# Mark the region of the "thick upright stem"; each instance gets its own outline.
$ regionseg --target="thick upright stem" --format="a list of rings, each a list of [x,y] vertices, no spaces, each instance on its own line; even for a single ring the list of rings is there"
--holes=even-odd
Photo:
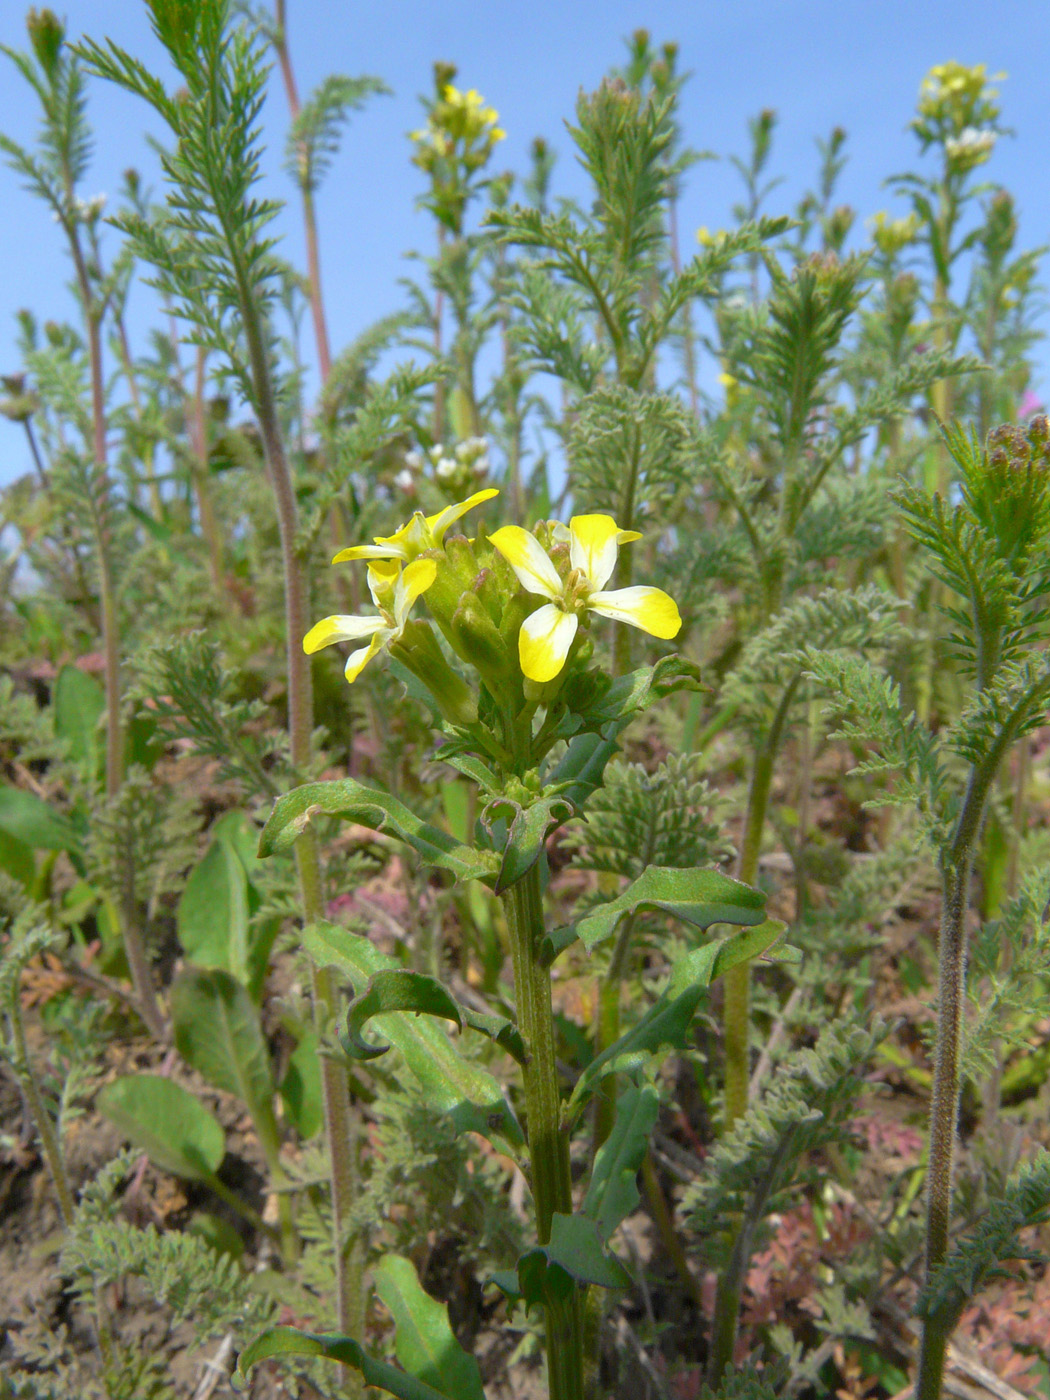
[[[987,794],[996,768],[987,762],[971,772],[952,845],[944,855],[942,869],[943,904],[938,943],[938,998],[937,1031],[930,1124],[924,1278],[928,1284],[947,1256],[951,1216],[955,1140],[959,1095],[959,1074],[968,936],[966,922],[974,852]],[[940,1400],[947,1346],[951,1329],[935,1316],[924,1322],[915,1392],[916,1400]]]
[[[539,1244],[549,1243],[553,1213],[572,1214],[572,1198],[567,1127],[563,1124],[557,1073],[549,970],[541,959],[544,928],[538,866],[502,896],[512,948],[518,1018],[528,1053],[524,1077],[531,1184],[535,1204]],[[551,1400],[583,1400],[583,1344],[581,1294],[575,1290],[565,1302],[546,1306],[547,1355]]]

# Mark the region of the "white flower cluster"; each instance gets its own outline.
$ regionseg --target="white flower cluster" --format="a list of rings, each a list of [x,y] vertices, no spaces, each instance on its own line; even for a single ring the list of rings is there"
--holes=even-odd
[[[415,492],[415,478],[423,472],[428,458],[433,470],[434,478],[444,487],[454,491],[461,491],[468,488],[473,479],[483,479],[488,476],[490,468],[487,440],[481,436],[464,439],[451,448],[436,443],[426,454],[413,450],[405,454],[404,467],[395,477],[395,485],[408,496]]]
[[[948,139],[945,144],[946,153],[949,159],[970,168],[984,162],[996,144],[996,132],[989,130],[981,130],[972,126],[966,126],[957,137]]]

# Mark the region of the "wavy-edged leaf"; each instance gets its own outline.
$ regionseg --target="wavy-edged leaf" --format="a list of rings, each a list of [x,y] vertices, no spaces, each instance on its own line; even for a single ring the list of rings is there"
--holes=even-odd
[[[520,1033],[508,1018],[478,1012],[460,1005],[440,982],[431,976],[400,968],[394,968],[375,973],[362,993],[354,998],[347,1011],[345,1050],[354,1059],[370,1059],[385,1053],[389,1046],[371,1044],[362,1039],[361,1032],[366,1022],[374,1016],[395,1012],[410,1012],[442,1018],[454,1022],[460,1030],[465,1024],[494,1040],[523,1065],[527,1055]]]
[[[636,1180],[659,1109],[659,1095],[651,1084],[628,1086],[618,1097],[612,1131],[596,1155],[590,1183],[582,1207],[583,1214],[596,1222],[602,1238],[608,1240],[619,1225],[635,1207],[640,1199]]]
[[[552,1216],[550,1240],[547,1245],[534,1247],[518,1259],[516,1271],[499,1271],[490,1278],[508,1297],[524,1300],[527,1308],[562,1301],[570,1295],[576,1283],[612,1288],[627,1287],[631,1282],[630,1276],[617,1259],[607,1251],[595,1220],[577,1212],[570,1215],[556,1212]]]
[[[388,833],[407,843],[430,864],[450,871],[457,880],[480,879],[490,884],[499,867],[499,858],[491,852],[477,851],[458,842],[448,833],[422,820],[395,798],[381,790],[369,788],[351,779],[303,785],[278,799],[260,838],[259,855],[265,856],[289,850],[315,816],[330,816]]]
[[[391,1014],[377,1017],[376,1030],[403,1054],[406,1064],[422,1086],[433,1111],[446,1113],[459,1131],[476,1131],[513,1160],[524,1145],[523,1132],[496,1078],[460,1055],[444,1030],[427,1019]],[[397,969],[395,960],[380,953],[368,939],[321,920],[303,929],[302,942],[308,954],[320,967],[334,966],[348,978],[355,991],[362,990],[377,972]]]
[[[185,1088],[160,1075],[143,1074],[120,1079],[104,1086],[97,1097],[97,1107],[135,1146],[145,1152],[156,1166],[174,1175],[193,1180],[207,1180],[214,1176],[225,1154],[225,1139],[222,1127],[214,1116]]]
[[[439,1303],[425,1292],[419,1282],[414,1265],[409,1259],[391,1254],[383,1257],[375,1269],[374,1280],[379,1297],[395,1319],[395,1355],[405,1371],[432,1387],[450,1400],[485,1400],[478,1362],[461,1347],[450,1328],[447,1304]]]
[[[495,894],[500,895],[523,878],[538,860],[548,834],[572,815],[573,807],[562,796],[542,796],[526,808],[506,797],[499,797],[487,804],[481,815],[482,826],[503,846],[499,870],[493,888]]]
[[[284,1356],[318,1357],[353,1367],[360,1371],[366,1383],[395,1396],[399,1400],[448,1400],[447,1394],[388,1364],[369,1357],[355,1340],[336,1334],[313,1334],[288,1326],[280,1326],[266,1330],[240,1353],[236,1375],[241,1382],[246,1381],[249,1370],[263,1360]]]
[[[766,952],[782,937],[786,927],[780,920],[767,919],[756,927],[743,929],[726,939],[692,951],[676,964],[663,994],[634,1026],[588,1064],[575,1086],[566,1108],[566,1116],[573,1118],[606,1075],[638,1069],[659,1049],[665,1046],[680,1048],[685,1044],[685,1035],[707,986],[730,967],[751,960]]]
[[[766,896],[761,892],[717,870],[690,869],[650,866],[618,896],[592,910],[572,926],[556,930],[547,939],[548,948],[558,953],[578,936],[589,950],[613,935],[621,920],[638,911],[653,910],[668,914],[690,925],[704,929],[716,924],[757,925],[763,922]]]

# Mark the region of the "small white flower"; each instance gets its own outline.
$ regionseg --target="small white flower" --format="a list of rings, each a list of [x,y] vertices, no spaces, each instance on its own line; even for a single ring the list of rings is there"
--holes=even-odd
[[[419,452],[414,450],[406,453],[404,458],[405,466],[413,472],[417,472],[421,470],[423,465],[423,457]]]
[[[398,472],[394,479],[394,483],[396,487],[406,494],[411,494],[415,489],[415,481],[411,471],[406,468]]]
[[[443,457],[438,462],[435,469],[435,474],[438,479],[444,481],[448,481],[454,478],[457,473],[457,463],[454,459]]]

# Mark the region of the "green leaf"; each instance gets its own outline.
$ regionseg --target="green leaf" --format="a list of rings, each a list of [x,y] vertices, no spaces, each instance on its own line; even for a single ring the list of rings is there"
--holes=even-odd
[[[28,890],[33,884],[36,874],[36,866],[32,849],[0,826],[0,870],[15,879]]]
[[[365,1354],[359,1343],[350,1338],[334,1334],[312,1334],[287,1326],[280,1326],[265,1331],[240,1353],[236,1376],[239,1381],[244,1382],[251,1367],[266,1359],[283,1356],[318,1357],[351,1366],[360,1371],[367,1384],[385,1391],[401,1400],[449,1400],[446,1394],[384,1362],[377,1361]]]
[[[25,845],[33,849],[60,850],[70,852],[78,851],[80,843],[73,825],[67,817],[57,812],[35,794],[10,786],[2,786],[0,790],[0,827]]]
[[[618,737],[604,737],[595,733],[584,733],[572,739],[564,755],[549,776],[549,786],[561,786],[563,795],[576,809],[582,809],[587,799],[601,783],[605,769],[620,747]]]
[[[477,851],[456,841],[451,835],[423,821],[395,798],[384,792],[366,787],[352,779],[303,785],[278,799],[260,839],[259,854],[265,856],[289,850],[314,817],[321,815],[335,817],[391,834],[406,842],[430,864],[450,871],[457,880],[480,879],[490,883],[500,864],[494,853]]]
[[[61,667],[56,679],[52,699],[53,717],[56,736],[66,744],[71,759],[90,777],[94,777],[98,770],[101,753],[98,730],[105,707],[105,693],[103,687],[91,676],[72,664]]]
[[[431,976],[400,968],[379,971],[371,977],[365,990],[353,999],[347,1011],[345,1049],[352,1058],[369,1060],[385,1053],[390,1047],[370,1044],[362,1039],[361,1030],[370,1017],[393,1012],[410,1012],[438,1017],[452,1021],[461,1029],[466,1024],[495,1040],[520,1063],[525,1064],[526,1052],[519,1032],[507,1018],[479,1013],[459,1005],[441,983]]]
[[[279,1151],[280,1137],[274,1113],[274,1088],[269,1053],[259,1020],[259,1014],[243,984],[224,970],[186,967],[176,980],[171,992],[171,1008],[176,1048],[185,1060],[213,1086],[234,1094],[247,1106],[265,1154],[272,1162]]]
[[[387,1255],[380,1260],[374,1274],[376,1290],[393,1317],[396,1326],[395,1347],[397,1359],[405,1370],[452,1400],[485,1400],[477,1359],[464,1351],[456,1339],[449,1324],[447,1305],[438,1303],[422,1289],[411,1260],[395,1255]]]
[[[572,815],[573,807],[561,796],[543,796],[524,808],[517,802],[502,796],[488,803],[481,813],[481,823],[491,834],[497,823],[504,825],[509,816],[510,822],[504,842],[499,871],[492,890],[499,896],[525,876],[540,857],[548,833]]]
[[[323,1122],[323,1097],[319,1053],[320,1039],[316,1032],[306,1031],[289,1057],[288,1065],[280,1086],[280,1093],[289,1116],[299,1136],[307,1142],[319,1133]]]
[[[622,1092],[617,1100],[615,1121],[610,1135],[597,1153],[588,1190],[581,1211],[596,1223],[602,1238],[608,1240],[621,1222],[637,1206],[639,1195],[636,1180],[659,1109],[659,1097],[653,1085],[647,1084],[640,1087],[632,1085]]]
[[[658,910],[704,930],[717,923],[756,925],[764,920],[765,894],[716,870],[684,869],[650,866],[617,897],[598,907],[576,922],[573,932],[590,949],[614,934],[621,920],[639,910]],[[548,938],[548,947],[558,952],[572,941],[570,930],[555,930]]]
[[[490,1279],[509,1297],[523,1299],[528,1307],[562,1301],[572,1293],[574,1282],[610,1288],[628,1287],[631,1282],[630,1276],[616,1258],[607,1251],[599,1235],[597,1223],[583,1214],[569,1215],[555,1212],[552,1217],[550,1242],[545,1246],[536,1246],[518,1259],[516,1275],[507,1271],[495,1272]]]
[[[784,934],[785,924],[771,919],[754,928],[745,929],[720,942],[709,944],[686,955],[673,969],[666,990],[638,1023],[588,1064],[576,1084],[565,1110],[570,1119],[578,1112],[604,1076],[638,1069],[662,1046],[682,1048],[689,1025],[707,986],[730,967],[751,960],[767,950]]]
[[[248,881],[244,866],[232,845],[222,840],[213,840],[205,854],[186,879],[176,910],[176,925],[179,941],[188,959],[199,967],[222,969],[243,980],[247,980],[248,934]]]
[[[143,1074],[117,1080],[103,1087],[98,1096],[97,1107],[136,1147],[144,1151],[155,1165],[172,1174],[193,1180],[209,1180],[216,1172],[225,1154],[224,1132],[216,1118],[185,1088],[162,1076]]]
[[[524,1145],[523,1133],[496,1078],[460,1055],[443,1030],[428,1020],[394,1014],[379,1017],[376,1030],[401,1052],[409,1069],[421,1084],[434,1111],[448,1114],[458,1131],[476,1131],[500,1150],[513,1159]],[[354,988],[364,990],[370,978],[379,972],[399,968],[395,960],[380,953],[368,939],[326,922],[318,922],[303,929],[302,943],[310,957],[321,967],[333,966],[345,974]]]

